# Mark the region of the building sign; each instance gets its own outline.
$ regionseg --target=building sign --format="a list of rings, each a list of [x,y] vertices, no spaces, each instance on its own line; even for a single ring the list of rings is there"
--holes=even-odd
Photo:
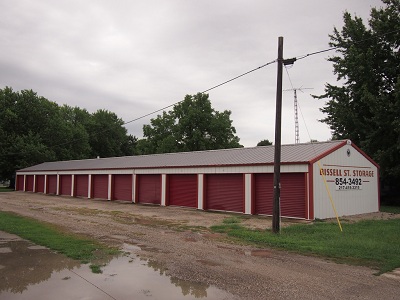
[[[341,191],[358,190],[362,190],[364,184],[370,183],[370,179],[376,176],[375,172],[369,167],[348,166],[330,165],[324,165],[324,168],[320,168],[320,176],[324,175],[327,181],[335,184],[335,190]]]

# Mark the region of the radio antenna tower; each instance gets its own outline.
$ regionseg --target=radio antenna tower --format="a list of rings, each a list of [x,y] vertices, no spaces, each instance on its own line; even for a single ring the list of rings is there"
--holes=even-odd
[[[314,89],[312,88],[305,88],[299,87],[301,88],[297,88],[287,89],[283,91],[294,91],[294,111],[295,129],[295,144],[297,144],[300,142],[299,133],[298,114],[298,106],[297,95],[297,91],[299,91],[303,92],[303,90],[308,89]]]

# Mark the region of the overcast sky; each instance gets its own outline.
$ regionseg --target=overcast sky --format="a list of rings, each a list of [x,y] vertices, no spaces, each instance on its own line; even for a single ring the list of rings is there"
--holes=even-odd
[[[290,58],[329,48],[329,36],[335,26],[340,29],[343,25],[343,12],[347,10],[367,21],[371,7],[378,7],[383,4],[377,0],[305,0],[299,1],[245,0],[173,0],[120,1],[70,0],[0,0],[0,88],[11,87],[16,91],[31,89],[40,95],[61,105],[79,106],[93,112],[100,108],[114,112],[126,122],[181,100],[188,94],[195,94],[273,60],[277,57],[278,36],[284,36],[284,58]],[[218,111],[229,110],[241,144],[247,147],[256,145],[260,140],[267,139],[274,141],[276,84],[277,67],[275,63],[209,92],[212,105]],[[288,71],[294,87],[313,88],[298,93],[300,142],[308,142],[310,138],[325,142],[331,135],[328,126],[317,121],[325,116],[319,111],[325,101],[313,99],[310,94],[323,94],[325,82],[336,83],[332,65],[327,59],[335,53],[331,51],[297,61]],[[283,111],[282,144],[294,143],[295,137],[293,99],[293,91],[283,92]],[[151,116],[126,125],[130,134],[142,138],[142,124],[148,124]],[[283,79],[283,89],[292,89],[287,73],[284,68]]]

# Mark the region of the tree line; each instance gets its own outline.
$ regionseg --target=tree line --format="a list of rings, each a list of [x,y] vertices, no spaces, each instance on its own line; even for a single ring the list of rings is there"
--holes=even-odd
[[[336,48],[336,55],[329,58],[333,65],[334,72],[340,85],[326,84],[325,93],[317,98],[324,100],[325,104],[321,110],[326,116],[322,121],[330,126],[333,139],[350,139],[379,164],[384,193],[390,192],[398,197],[400,190],[400,32],[400,0],[382,0],[383,4],[381,8],[372,8],[367,26],[360,17],[356,17],[345,11],[343,18],[345,24],[341,30],[334,28],[333,34],[330,35],[330,46]],[[392,191],[386,190],[389,185]]]
[[[123,122],[115,113],[101,109],[91,114],[87,110],[66,105],[59,106],[58,104],[38,95],[32,90],[13,91],[11,87],[0,88],[0,178],[4,180],[12,179],[16,170],[47,161],[68,160],[90,158],[128,155],[132,154],[137,139],[131,135],[127,134],[127,130],[123,126]]]
[[[9,87],[0,90],[0,180],[10,180],[13,186],[15,171],[27,167],[44,162],[102,157],[113,157],[133,155],[217,149],[241,147],[230,117],[231,112],[227,110],[220,112],[213,109],[207,94],[188,95],[170,111],[151,119],[150,124],[143,126],[143,140],[127,133],[123,120],[114,113],[102,108],[91,114],[85,109],[58,104],[43,97],[31,90],[14,91]]]

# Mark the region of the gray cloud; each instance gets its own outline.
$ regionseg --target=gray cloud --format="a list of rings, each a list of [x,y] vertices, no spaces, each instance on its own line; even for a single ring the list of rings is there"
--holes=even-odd
[[[14,90],[33,89],[41,95],[60,104],[76,105],[89,110],[108,109],[128,121],[183,99],[185,95],[199,92],[274,59],[277,54],[277,36],[285,36],[284,53],[286,58],[328,48],[329,36],[335,26],[342,27],[342,13],[347,10],[367,20],[371,6],[378,6],[382,3],[377,0],[346,0],[266,1],[257,0],[245,1],[212,0],[196,1],[179,0],[169,1],[42,1],[15,0],[0,2],[0,87],[11,86]],[[261,139],[274,139],[276,81],[276,65],[272,64],[258,71],[210,92],[211,103],[218,110],[231,110],[233,122],[244,146],[254,146]],[[300,140],[305,142],[311,139],[325,140],[331,137],[327,126],[316,121],[324,117],[319,110],[324,102],[313,99],[309,94],[322,94],[325,82],[335,82],[331,65],[326,59],[334,53],[325,53],[299,61],[288,71],[294,87],[309,87],[314,89],[298,95],[303,120],[300,114]],[[282,142],[294,143],[293,93],[284,92]],[[149,123],[149,117],[126,126],[130,133],[142,137],[142,124]],[[284,89],[291,89],[286,70],[284,76]]]

